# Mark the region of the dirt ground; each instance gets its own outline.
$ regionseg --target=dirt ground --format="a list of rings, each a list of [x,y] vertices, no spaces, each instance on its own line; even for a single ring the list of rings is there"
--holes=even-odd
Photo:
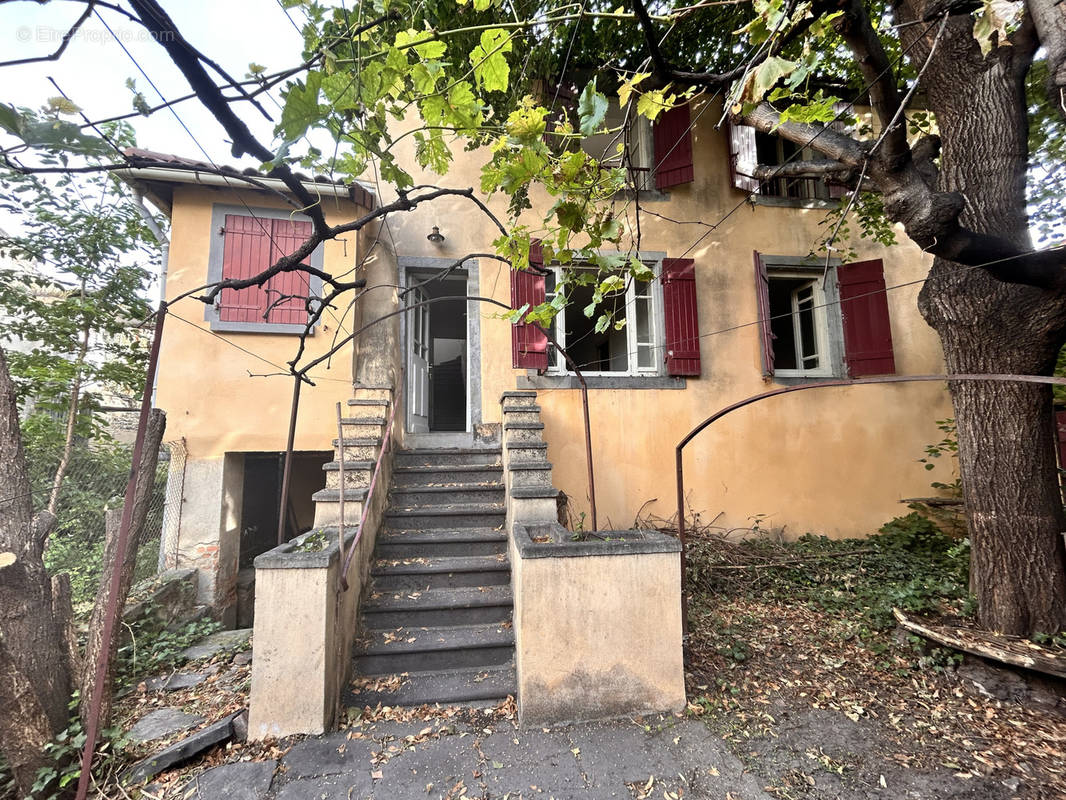
[[[764,783],[766,792],[781,798],[988,798],[1066,798],[1066,685],[943,651],[922,650],[916,639],[896,633],[873,634],[860,623],[807,606],[736,597],[692,610],[689,658],[689,713],[700,715]]]

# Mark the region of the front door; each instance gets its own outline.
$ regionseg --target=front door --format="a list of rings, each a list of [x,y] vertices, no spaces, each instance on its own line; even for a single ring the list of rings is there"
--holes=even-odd
[[[410,418],[409,430],[418,433],[429,432],[429,399],[430,385],[429,378],[430,306],[427,302],[428,296],[421,288],[415,288],[408,294],[410,306],[415,306],[410,312],[409,360],[408,401]]]

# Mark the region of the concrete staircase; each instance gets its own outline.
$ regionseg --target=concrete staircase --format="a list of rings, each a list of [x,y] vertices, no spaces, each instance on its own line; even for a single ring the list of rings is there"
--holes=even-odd
[[[398,451],[395,456],[390,497],[384,527],[378,539],[371,568],[372,584],[362,607],[362,639],[354,648],[356,688],[344,701],[351,706],[493,703],[516,693],[510,573],[506,547],[504,489],[500,448]]]

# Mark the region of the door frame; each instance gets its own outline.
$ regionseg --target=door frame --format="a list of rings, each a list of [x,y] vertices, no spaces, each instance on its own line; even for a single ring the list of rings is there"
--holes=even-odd
[[[480,318],[482,309],[477,301],[468,301],[466,310],[467,330],[466,430],[462,432],[442,432],[416,433],[411,431],[410,404],[404,400],[404,420],[405,438],[408,446],[425,447],[469,447],[474,444],[474,427],[482,423],[481,372],[481,343]],[[406,288],[414,275],[426,276],[454,264],[456,259],[435,257],[400,256],[398,260],[398,284]],[[480,292],[478,259],[468,259],[456,272],[466,272],[466,295],[477,296]],[[409,313],[401,315],[401,340],[403,344],[403,359],[404,387],[408,386],[409,361],[411,352]]]

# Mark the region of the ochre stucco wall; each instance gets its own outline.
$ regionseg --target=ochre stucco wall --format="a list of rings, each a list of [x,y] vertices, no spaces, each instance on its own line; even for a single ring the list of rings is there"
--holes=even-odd
[[[715,127],[721,108],[697,109],[693,134],[695,180],[670,190],[668,199],[648,201],[645,208],[678,221],[723,222],[711,233],[705,225],[672,222],[646,213],[641,219],[641,250],[695,258],[702,337],[702,374],[681,390],[590,390],[600,527],[629,527],[638,512],[668,518],[674,511],[674,446],[694,425],[723,406],[773,387],[761,374],[752,252],[803,258],[825,234],[825,210],[750,205],[729,182],[726,139]],[[934,421],[951,415],[946,393],[940,383],[827,389],[784,396],[741,410],[712,426],[687,448],[687,502],[703,521],[727,528],[746,527],[759,514],[762,526],[794,536],[810,531],[839,536],[867,533],[905,510],[899,499],[930,493],[929,481],[949,477],[941,469],[928,473],[916,462],[926,444],[939,438]],[[226,451],[276,451],[284,448],[292,384],[286,377],[250,378],[247,372],[272,372],[273,368],[177,320],[170,321],[164,340],[158,403],[168,411],[168,438],[186,437],[190,459],[216,457]],[[457,257],[491,250],[498,232],[470,200],[446,198],[389,219],[388,235],[398,256]],[[555,484],[570,497],[575,518],[588,509],[580,395],[576,389],[539,390]],[[232,191],[187,187],[176,190],[168,297],[206,281],[211,203],[235,203]],[[897,374],[942,372],[941,347],[916,309],[917,283],[888,292]],[[335,356],[332,370],[317,369],[318,387],[304,387],[296,449],[327,450],[335,429],[333,403],[350,396],[350,350]],[[511,369],[510,327],[497,308],[485,304],[480,316],[482,421],[499,422],[499,394],[515,387],[522,372]],[[900,245],[891,249],[857,241],[858,258],[882,258],[888,286],[921,280],[931,262],[898,231]],[[283,335],[224,334],[230,340],[281,365],[292,356],[295,338]],[[461,188],[478,186],[483,153],[459,153],[449,176],[416,175],[416,181]],[[483,257],[479,260],[481,295],[509,301],[508,267]],[[340,242],[325,243],[326,271],[347,271],[355,256],[355,234],[350,234],[347,257]],[[203,330],[203,307],[195,300],[183,300],[174,310]],[[336,322],[329,318],[309,346],[319,353],[335,332]],[[331,221],[353,217],[359,210],[345,204],[327,209]],[[413,136],[397,143],[398,156],[413,164]],[[506,219],[506,198],[496,195],[488,205],[502,219]],[[447,237],[439,247],[425,240],[433,224]],[[540,217],[528,212],[522,220],[536,230]],[[386,185],[376,186],[383,203],[393,199]],[[548,197],[533,195],[536,208],[547,208]],[[250,205],[277,205],[262,199],[246,199]]]
[[[678,224],[645,213],[641,218],[641,249],[696,259],[700,332],[724,331],[701,339],[702,376],[688,380],[685,390],[590,390],[590,398],[600,527],[629,527],[642,507],[644,514],[669,517],[675,511],[674,446],[692,427],[725,405],[780,385],[762,380],[757,317],[752,252],[804,258],[825,234],[825,210],[752,205],[730,184],[726,138],[714,128],[722,110],[714,105],[698,117],[693,132],[695,180],[670,190],[668,201],[649,201],[645,208],[676,220],[716,223],[730,214],[711,234],[703,224]],[[941,383],[825,389],[788,395],[739,411],[715,424],[686,449],[687,501],[703,522],[730,528],[748,526],[755,515],[765,515],[760,525],[795,536],[811,531],[837,537],[870,533],[888,519],[906,511],[899,499],[930,494],[929,481],[948,477],[942,467],[927,473],[917,461],[925,445],[940,438],[934,421],[952,415],[946,392]],[[463,199],[446,199],[389,221],[400,255],[451,257],[489,250],[498,232],[473,204]],[[539,390],[555,484],[570,496],[577,516],[588,508],[580,393],[576,390]],[[888,292],[897,374],[942,372],[942,356],[938,340],[916,310],[918,283]],[[499,398],[524,373],[511,369],[510,327],[494,307],[486,306],[481,317],[483,418],[499,422]],[[921,280],[932,262],[897,229],[898,246],[888,249],[873,243],[855,241],[857,259],[883,258],[888,286]],[[415,179],[455,187],[478,187],[482,153],[459,153],[447,179],[425,173]],[[480,259],[481,295],[509,302],[509,277],[506,265]],[[424,236],[436,224],[447,238],[440,247],[429,244]],[[506,198],[495,196],[488,205],[502,219],[506,219]],[[398,145],[400,156],[414,162],[410,136]],[[522,219],[535,230],[541,225],[539,215],[528,212]],[[547,208],[549,198],[533,195],[535,209]],[[387,203],[387,187],[378,187]]]
[[[248,374],[281,373],[298,348],[297,336],[286,334],[224,333],[222,339],[209,335],[202,302],[189,297],[172,306],[163,339],[156,404],[168,412],[167,440],[185,437],[189,460],[216,457],[227,451],[278,451],[285,450],[293,383],[289,376],[252,377]],[[212,230],[211,212],[213,204],[238,205],[245,203],[251,208],[280,208],[284,205],[267,194],[181,185],[175,189],[166,295],[170,299],[206,283]],[[310,374],[316,386],[303,385],[295,444],[297,450],[329,450],[336,435],[335,403],[351,397],[351,347],[347,346],[333,357],[332,368],[318,367]],[[335,275],[349,273],[365,245],[351,232],[339,240],[324,243],[324,270]],[[308,339],[307,357],[325,353],[338,331],[339,309],[333,317],[328,311],[314,336]],[[326,218],[332,225],[361,216],[365,211],[347,201],[325,199]],[[281,370],[231,345],[235,344],[284,368]],[[352,331],[350,312],[342,322],[346,332]]]

